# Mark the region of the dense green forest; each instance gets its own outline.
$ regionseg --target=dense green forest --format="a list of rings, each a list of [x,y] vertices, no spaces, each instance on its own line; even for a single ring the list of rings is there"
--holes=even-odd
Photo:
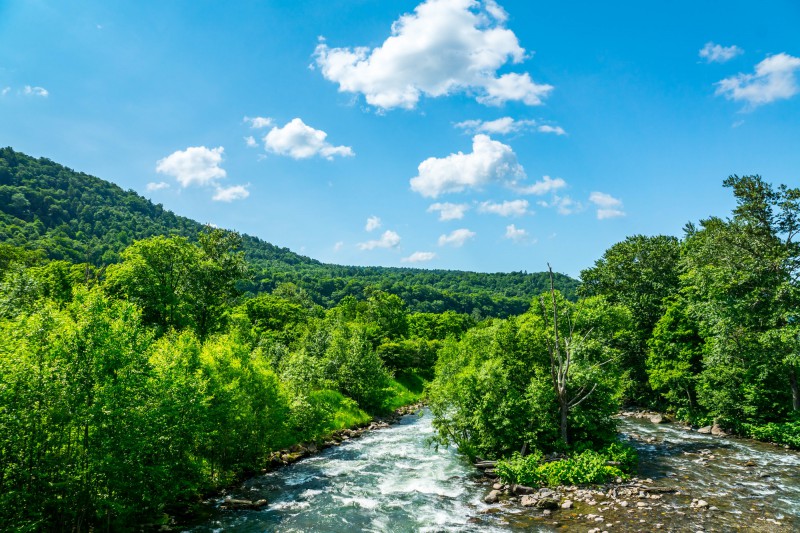
[[[664,411],[679,420],[701,427],[715,423],[728,432],[800,447],[800,328],[799,303],[800,245],[795,240],[800,230],[800,189],[776,188],[756,176],[731,177],[724,182],[738,203],[730,219],[714,217],[686,226],[683,238],[636,235],[610,247],[594,265],[581,273],[580,301],[571,303],[555,291],[539,296],[524,315],[479,323],[460,339],[447,339],[439,354],[429,395],[441,441],[459,444],[459,449],[473,457],[504,458],[497,471],[509,481],[552,483],[602,481],[620,474],[603,466],[608,461],[624,464],[631,455],[616,444],[613,416],[622,404],[634,404]],[[543,460],[542,453],[567,453],[567,458],[554,464]]]
[[[195,243],[203,230],[202,224],[177,215],[131,191],[125,191],[111,183],[67,168],[44,158],[36,159],[8,148],[0,149],[0,241],[33,250],[41,250],[45,257],[101,266],[119,262],[122,251],[134,241],[156,235],[179,235]],[[241,291],[247,294],[270,292],[281,284],[292,283],[305,291],[314,302],[325,307],[332,307],[350,295],[362,301],[369,290],[379,290],[400,296],[412,311],[440,313],[449,310],[478,317],[515,315],[526,311],[532,296],[545,289],[547,282],[544,273],[483,273],[405,268],[361,267],[324,264],[244,234],[241,245],[251,271],[248,276],[239,281]],[[563,275],[557,275],[557,285],[561,292],[574,300],[578,281]]]
[[[772,186],[757,176],[732,177],[724,182],[738,203],[729,218],[712,217],[686,226],[683,237],[635,235],[615,245],[581,274],[582,284],[552,273],[508,275],[324,265],[250,237],[201,226],[103,181],[4,148],[0,160],[0,530],[124,530],[167,521],[167,516],[269,463],[272,453],[299,443],[324,441],[337,429],[353,426],[424,397],[432,409],[440,443],[454,443],[470,458],[499,459],[496,472],[507,481],[529,484],[590,483],[628,475],[635,467],[635,453],[616,441],[615,414],[624,403],[650,407],[697,426],[714,423],[731,432],[800,447],[800,341],[798,275],[800,267],[800,190]]]

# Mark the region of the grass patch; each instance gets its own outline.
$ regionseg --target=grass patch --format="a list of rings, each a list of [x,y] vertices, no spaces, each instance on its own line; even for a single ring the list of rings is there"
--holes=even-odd
[[[397,372],[394,378],[391,378],[389,382],[389,393],[382,406],[382,411],[393,411],[398,408],[418,402],[422,399],[426,382],[419,375],[409,372]]]
[[[367,413],[361,409],[355,401],[334,390],[319,390],[312,393],[315,402],[322,404],[331,414],[330,418],[324,429],[325,434],[338,430],[353,427],[368,423],[373,418]]]

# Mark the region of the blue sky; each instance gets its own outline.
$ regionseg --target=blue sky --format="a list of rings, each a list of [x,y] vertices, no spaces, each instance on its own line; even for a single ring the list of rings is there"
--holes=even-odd
[[[729,213],[734,201],[720,183],[730,174],[759,174],[771,182],[800,186],[800,4],[793,1],[735,2],[563,2],[438,0],[416,1],[131,2],[0,1],[0,144],[53,160],[136,191],[181,215],[254,235],[325,262],[494,271],[544,271],[547,262],[573,276],[592,264],[609,246],[632,234],[680,234],[685,222]]]

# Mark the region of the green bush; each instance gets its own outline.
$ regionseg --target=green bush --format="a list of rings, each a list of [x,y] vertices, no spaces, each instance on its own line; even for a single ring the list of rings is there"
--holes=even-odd
[[[495,471],[504,482],[531,486],[540,485],[556,486],[604,483],[619,477],[624,479],[628,477],[627,473],[635,469],[638,458],[634,449],[622,443],[613,443],[600,451],[586,450],[560,460],[545,462],[542,454],[538,450],[524,457],[516,453],[509,458],[498,461]]]
[[[796,449],[800,449],[800,417],[795,417],[794,419],[783,423],[770,423],[762,425],[747,425],[743,427],[746,434],[755,439],[787,445]]]

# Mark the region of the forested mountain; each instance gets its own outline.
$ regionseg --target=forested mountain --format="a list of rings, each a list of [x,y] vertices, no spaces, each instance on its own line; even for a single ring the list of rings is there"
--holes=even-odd
[[[126,191],[107,181],[75,171],[44,158],[34,158],[9,148],[0,149],[0,242],[41,251],[48,258],[101,266],[119,262],[121,251],[136,240],[158,235],[179,235],[196,242],[204,227],[201,223],[176,215],[130,190]],[[363,300],[370,287],[400,296],[413,311],[440,312],[448,310],[485,316],[507,316],[524,312],[530,305],[531,298],[545,290],[547,283],[545,273],[483,273],[405,268],[340,266],[322,263],[245,234],[242,241],[246,259],[253,270],[240,289],[249,293],[270,292],[281,284],[292,283],[305,290],[314,302],[327,307],[335,305],[348,295]],[[556,275],[556,287],[570,299],[574,299],[578,282],[564,275]]]

